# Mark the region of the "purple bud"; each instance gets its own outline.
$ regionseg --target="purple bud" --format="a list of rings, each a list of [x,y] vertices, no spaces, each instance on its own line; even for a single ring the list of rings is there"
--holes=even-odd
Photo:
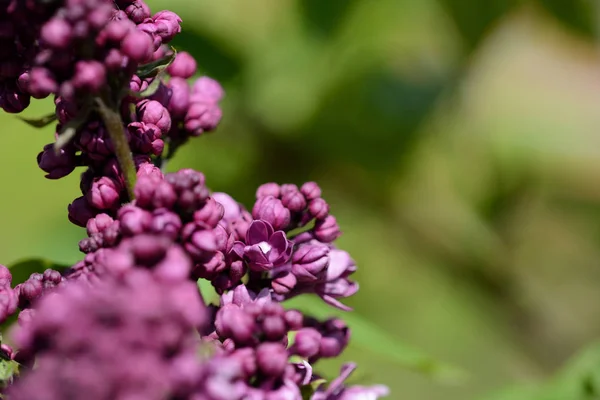
[[[169,113],[165,107],[157,101],[149,100],[143,100],[137,104],[137,116],[142,123],[156,125],[164,135],[171,129],[171,118]]]
[[[142,176],[149,176],[154,179],[163,180],[164,176],[161,170],[156,166],[152,163],[147,161],[143,161],[136,167],[138,168],[137,175],[138,178]]]
[[[336,357],[342,353],[342,352],[348,344],[350,337],[350,331],[345,322],[340,319],[335,318],[325,322],[323,334],[319,350],[319,357],[331,358]]]
[[[121,50],[123,53],[134,61],[140,63],[149,60],[152,55],[154,49],[151,37],[147,33],[137,30],[131,30],[121,42]]]
[[[321,193],[321,188],[314,182],[305,182],[300,189],[301,193],[305,196],[306,200],[310,201],[321,197],[322,191]]]
[[[257,368],[255,350],[251,348],[242,348],[234,351],[227,357],[234,360],[241,366],[241,368],[243,373],[246,378],[249,378],[256,374]]]
[[[33,301],[41,296],[43,291],[43,284],[41,275],[32,274],[29,279],[15,287],[15,292],[18,297],[18,306],[22,309],[29,308]]]
[[[114,180],[108,177],[101,177],[95,179],[89,192],[85,194],[87,201],[93,207],[102,210],[109,210],[114,209],[120,204],[120,197],[122,189],[121,185]]]
[[[0,289],[0,323],[2,323],[16,311],[18,301],[16,292],[8,286],[4,288]]]
[[[166,174],[165,179],[173,188],[177,194],[177,206],[181,212],[188,213],[192,213],[202,207],[209,196],[209,192],[205,184],[205,178],[202,173],[191,169],[183,169],[175,173]]]
[[[71,27],[64,19],[54,18],[42,26],[40,36],[43,41],[53,47],[60,49],[65,49],[70,46],[71,40]]]
[[[149,83],[147,79],[142,80],[139,76],[135,75],[133,75],[129,83],[130,90],[134,92],[141,92],[147,89],[149,85]]]
[[[123,53],[118,50],[113,48],[109,50],[104,60],[104,63],[108,70],[112,72],[118,72],[116,71],[126,68],[127,60]]]
[[[321,344],[322,336],[316,329],[312,328],[304,328],[299,330],[296,334],[292,348],[290,350],[292,354],[300,355],[300,357],[307,358],[313,357],[319,353],[320,346]]]
[[[30,72],[29,77],[29,81],[27,89],[28,93],[33,97],[37,99],[44,98],[53,93],[57,93],[58,87],[57,82],[48,69],[40,67],[34,67]]]
[[[189,85],[185,79],[176,77],[172,77],[169,81],[166,87],[169,93],[168,105],[167,106],[173,117],[174,118],[183,119],[189,107],[190,103],[191,90]]]
[[[297,279],[295,275],[291,273],[286,273],[286,274],[278,277],[272,280],[271,285],[275,293],[284,295],[292,291],[297,283]]]
[[[16,85],[12,84],[4,83],[6,84],[0,84],[0,106],[5,112],[10,113],[18,113],[22,111],[28,107],[30,103],[30,95],[23,92],[26,90],[22,90],[16,87]],[[29,74],[22,74],[27,76],[28,79]]]
[[[264,197],[260,197],[256,202],[251,213],[254,219],[267,221],[272,225],[275,230],[285,229],[290,224],[290,211],[282,204],[281,200],[271,196]]]
[[[156,34],[161,37],[163,43],[166,43],[173,39],[175,35],[181,31],[181,18],[176,14],[170,11],[166,10],[156,13],[152,18],[156,27]]]
[[[86,226],[88,220],[94,217],[99,212],[89,205],[85,197],[81,197],[77,198],[68,206],[68,217],[70,221],[74,224],[82,227]]]
[[[207,229],[193,222],[192,222],[185,225],[181,234],[185,249],[186,249],[195,260],[201,261],[210,259],[219,248],[218,244],[216,231],[212,229]]]
[[[120,208],[118,212],[118,217],[122,231],[125,235],[132,236],[148,231],[153,221],[152,215],[147,211],[133,205],[129,204]]]
[[[226,220],[234,220],[240,217],[242,210],[242,208],[239,203],[226,193],[217,192],[212,194],[212,198],[223,206],[224,212],[222,218]]]
[[[133,122],[128,125],[127,129],[131,137],[130,144],[134,150],[148,154],[160,155],[164,148],[164,143],[161,138],[162,134],[160,128],[154,124],[141,122]],[[156,103],[161,107],[160,104]]]
[[[117,43],[121,42],[128,34],[131,30],[131,26],[128,24],[118,20],[113,20],[107,24],[105,28],[102,30],[101,35],[97,40],[100,39],[102,42],[104,38],[105,39]]]
[[[287,365],[288,359],[288,355],[285,347],[279,343],[264,343],[259,345],[256,351],[257,366],[260,371],[267,376],[276,378],[282,376]]]
[[[302,312],[301,312],[297,310],[286,310],[285,313],[285,320],[290,330],[299,330],[302,326],[304,317],[303,316]]]
[[[313,282],[318,280],[323,274],[329,263],[329,246],[317,242],[314,243],[303,245],[297,248],[292,257],[292,272],[300,282]]]
[[[64,124],[76,116],[79,111],[77,103],[69,101],[58,96],[55,100],[56,109],[56,113],[58,120],[60,124]]]
[[[311,200],[308,207],[308,210],[311,216],[316,219],[321,220],[325,219],[329,213],[329,206],[325,200],[321,198],[316,198]]]
[[[150,9],[148,5],[142,0],[136,0],[126,7],[124,11],[128,15],[129,19],[138,24],[142,22],[147,18],[151,17]]]
[[[291,211],[294,212],[300,212],[304,210],[306,206],[306,201],[302,193],[298,190],[291,190],[293,191],[288,191],[282,194],[281,200],[283,205]]]
[[[204,132],[214,130],[219,123],[222,117],[222,112],[218,105],[211,103],[201,102],[195,101],[193,96],[192,96],[190,105],[185,116],[184,125],[185,129],[193,136],[199,136]]]
[[[224,212],[224,208],[222,205],[212,198],[208,198],[205,205],[199,210],[194,213],[193,217],[193,221],[208,228],[215,228],[219,222],[223,218]]]
[[[287,333],[287,329],[283,315],[279,316],[267,316],[263,319],[262,324],[262,329],[264,333],[267,340],[273,341],[277,341],[282,339]]]
[[[152,222],[150,226],[152,231],[158,234],[162,234],[168,237],[173,240],[175,240],[179,237],[179,233],[181,229],[182,225],[180,217],[176,214],[166,209],[162,208],[155,210],[152,214]]]
[[[77,164],[75,153],[71,147],[64,148],[59,150],[58,155],[56,152],[53,144],[49,144],[44,147],[42,152],[38,154],[37,161],[40,168],[47,173],[46,178],[51,179],[58,179],[68,175],[74,170]]]
[[[75,65],[75,73],[72,82],[76,90],[89,91],[96,94],[105,84],[106,80],[106,70],[103,64],[97,61],[90,60],[88,61],[78,61]]]
[[[336,220],[332,215],[328,215],[324,220],[319,220],[315,223],[314,232],[316,238],[320,241],[327,243],[331,243],[341,235],[341,232]]]
[[[174,61],[167,67],[167,71],[171,76],[180,78],[187,79],[191,77],[196,73],[197,65],[195,59],[187,52],[178,52]]]
[[[155,270],[156,276],[165,281],[173,282],[184,281],[189,277],[192,268],[192,264],[190,259],[184,250],[180,247],[176,245],[172,245],[167,251],[162,261],[155,265]],[[186,303],[181,306],[187,307]]]
[[[0,288],[5,288],[10,287],[12,280],[12,276],[9,269],[5,266],[0,264]]]
[[[259,199],[265,197],[271,196],[272,197],[279,198],[280,194],[281,194],[279,185],[275,183],[265,183],[258,188],[256,192],[256,198]]]
[[[252,339],[255,329],[255,322],[253,317],[237,306],[233,305],[225,305],[218,312],[215,321],[216,330],[219,336],[223,338],[232,338],[236,343],[243,344],[250,343]]]
[[[206,76],[203,76],[196,80],[192,88],[192,94],[195,101],[200,101],[215,104],[221,100],[224,96],[224,91],[220,84],[215,80]]]
[[[86,229],[89,236],[96,234],[101,233],[114,223],[114,219],[105,213],[101,213],[96,216],[88,221],[86,225]]]

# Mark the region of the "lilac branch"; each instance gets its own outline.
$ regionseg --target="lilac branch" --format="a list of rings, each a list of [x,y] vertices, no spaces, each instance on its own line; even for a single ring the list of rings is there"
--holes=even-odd
[[[123,173],[128,194],[130,200],[135,200],[134,189],[136,178],[136,170],[129,144],[123,128],[123,123],[118,112],[108,107],[102,98],[97,97],[96,102],[98,107],[98,111],[105,125],[115,149],[115,153],[120,167]]]

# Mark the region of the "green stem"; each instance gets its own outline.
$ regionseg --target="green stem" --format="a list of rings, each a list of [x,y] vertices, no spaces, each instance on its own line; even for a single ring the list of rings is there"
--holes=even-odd
[[[95,99],[98,107],[98,111],[108,132],[110,138],[114,146],[117,159],[120,167],[123,172],[126,186],[130,201],[135,199],[134,189],[136,178],[136,170],[132,155],[119,112],[107,106],[103,99],[99,98]]]

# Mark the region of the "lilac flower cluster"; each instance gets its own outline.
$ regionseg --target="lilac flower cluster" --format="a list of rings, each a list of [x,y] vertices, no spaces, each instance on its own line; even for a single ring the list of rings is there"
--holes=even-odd
[[[349,387],[343,383],[356,366],[345,364],[338,379],[326,385],[314,369],[320,359],[338,357],[350,342],[350,329],[342,319],[318,320],[297,310],[286,309],[283,302],[298,295],[314,294],[338,309],[351,310],[341,301],[357,292],[359,285],[350,278],[357,268],[350,255],[333,244],[342,233],[317,184],[265,184],[258,188],[254,205],[247,209],[226,193],[211,193],[201,172],[187,169],[165,175],[160,168],[186,140],[217,128],[222,115],[219,103],[225,94],[218,82],[203,76],[191,84],[186,81],[197,73],[197,63],[187,52],[176,53],[166,45],[180,30],[181,19],[169,10],[152,14],[143,0],[0,0],[0,44],[8,43],[0,53],[0,107],[15,113],[27,107],[30,98],[54,97],[57,127],[54,144],[47,144],[36,160],[49,179],[61,179],[80,166],[88,168],[81,174],[81,196],[69,205],[69,220],[87,230],[88,237],[78,243],[85,258],[62,273],[52,270],[36,273],[12,289],[9,269],[0,266],[0,323],[20,309],[14,339],[19,351],[1,347],[2,354],[19,362],[24,370],[6,392],[10,399],[57,399],[284,400],[331,400],[374,399],[388,394],[385,387]],[[195,281],[208,280],[219,297],[217,304],[206,304]]]
[[[205,315],[196,287],[192,282],[181,281],[169,284],[159,283],[148,273],[140,269],[118,278],[108,278],[91,286],[83,283],[69,285],[42,298],[36,308],[35,317],[19,326],[14,339],[22,350],[36,355],[36,367],[7,392],[10,399],[36,399],[42,392],[45,399],[83,398],[92,399],[123,399],[138,398],[151,399],[184,398],[186,387],[179,382],[187,380],[187,366],[201,368],[200,361],[194,357],[196,346],[194,331],[204,323]]]
[[[122,169],[116,159],[115,145],[100,114],[93,104],[99,99],[120,109],[122,124],[137,168],[147,168],[162,158],[165,147],[171,145],[167,153],[170,157],[177,147],[189,138],[214,129],[222,118],[219,104],[224,92],[218,83],[207,77],[200,77],[191,87],[187,81],[197,70],[196,63],[188,53],[179,53],[162,76],[143,68],[168,57],[174,53],[166,46],[180,31],[181,19],[171,11],[161,11],[152,15],[148,6],[141,0],[69,0],[46,2],[12,0],[6,6],[6,21],[0,20],[0,44],[8,42],[0,56],[0,107],[10,112],[19,112],[28,106],[30,97],[39,98],[55,95],[57,126],[56,139],[70,125],[76,125],[76,133],[71,141],[57,149],[55,145],[48,144],[38,156],[38,164],[51,180],[62,178],[81,166],[89,168],[82,176],[81,188],[83,196],[75,200],[69,207],[70,221],[84,227],[88,219],[102,212],[113,215],[120,204],[128,200]],[[22,27],[17,21],[27,21]],[[158,86],[153,93],[151,86]]]

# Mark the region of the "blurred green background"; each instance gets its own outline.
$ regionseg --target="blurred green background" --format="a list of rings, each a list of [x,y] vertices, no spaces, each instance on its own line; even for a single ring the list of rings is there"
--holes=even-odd
[[[226,89],[223,122],[216,133],[197,139],[181,150],[170,168],[192,167],[204,171],[211,189],[228,192],[250,206],[257,186],[265,181],[290,182],[319,181],[343,230],[339,246],[350,251],[358,263],[361,292],[347,302],[363,317],[403,342],[465,369],[471,378],[462,385],[441,385],[353,345],[343,357],[361,363],[355,381],[386,383],[393,391],[392,399],[473,400],[506,385],[540,381],[553,374],[573,354],[598,337],[600,326],[600,100],[600,57],[594,40],[597,13],[592,1],[520,0],[147,0],[154,12],[168,7],[183,16],[183,32],[173,45],[196,56],[203,73],[220,80]],[[4,131],[1,157],[0,260],[7,264],[34,255],[72,264],[81,257],[76,243],[85,233],[66,220],[66,205],[79,194],[78,173],[58,181],[45,180],[34,157],[53,137],[52,129],[36,130],[3,113],[0,122]],[[24,115],[33,117],[47,114],[53,106],[50,100],[35,103]]]

